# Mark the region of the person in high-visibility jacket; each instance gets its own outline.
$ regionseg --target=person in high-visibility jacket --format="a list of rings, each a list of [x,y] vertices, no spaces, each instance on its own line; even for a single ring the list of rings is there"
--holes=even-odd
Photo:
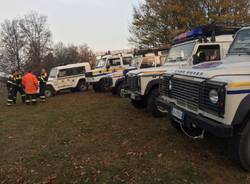
[[[17,85],[15,78],[15,70],[14,72],[13,70],[12,75],[10,75],[8,79],[6,84],[8,92],[8,96],[7,103],[8,106],[13,106],[11,105],[15,104],[15,91],[16,91],[18,86]]]
[[[40,100],[43,102],[47,101],[46,100],[45,92],[46,88],[46,84],[48,80],[48,76],[46,71],[47,70],[43,69],[42,68],[41,73],[39,77],[39,92]]]
[[[37,99],[37,93],[39,85],[38,83],[39,83],[36,77],[32,72],[30,69],[22,79],[22,83],[24,90],[26,94],[26,104],[28,105],[32,103],[32,104],[36,104],[37,100],[36,97]]]
[[[26,96],[25,93],[23,89],[22,82],[22,77],[19,70],[18,69],[15,73],[14,78],[17,85],[16,89],[15,87],[14,90],[14,103],[16,103],[17,93],[19,92],[21,96],[23,104],[24,102],[25,104],[25,100]]]

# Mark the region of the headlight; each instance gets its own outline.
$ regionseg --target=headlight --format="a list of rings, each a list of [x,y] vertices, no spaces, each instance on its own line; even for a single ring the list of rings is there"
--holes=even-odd
[[[209,99],[211,103],[216,104],[218,103],[219,99],[219,95],[217,90],[212,89],[209,93]]]

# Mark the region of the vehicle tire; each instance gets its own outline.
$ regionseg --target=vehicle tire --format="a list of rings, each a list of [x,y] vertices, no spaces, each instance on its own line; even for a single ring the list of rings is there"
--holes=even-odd
[[[146,102],[145,104],[144,100],[132,100],[131,98],[131,103],[134,107],[138,109],[142,109],[146,107]]]
[[[229,140],[229,157],[235,161],[239,164],[240,164],[243,169],[247,171],[250,171],[250,120],[247,120],[247,123],[245,127],[236,132],[234,136]]]
[[[52,86],[47,86],[45,91],[45,95],[46,97],[50,97],[54,96],[55,92]]]
[[[79,91],[82,92],[86,90],[87,88],[86,83],[83,81],[79,81],[76,88],[78,92]]]
[[[178,131],[178,132],[182,132],[180,124],[178,123],[172,119],[168,120],[170,121],[170,125]]]
[[[109,89],[110,88],[106,86],[104,80],[102,80],[99,82],[100,92],[107,92]]]
[[[116,90],[116,95],[120,96],[119,97],[123,96],[121,94],[122,86],[123,88],[123,83],[122,82],[120,83],[116,86],[115,92]]]
[[[146,109],[148,113],[150,113],[155,117],[163,117],[167,115],[167,110],[162,109],[157,106],[156,101],[157,97],[159,97],[159,92],[158,88],[156,88],[152,90],[151,91],[148,96],[147,107],[147,109]]]
[[[93,88],[95,92],[100,92],[101,90],[100,91],[100,87],[99,83],[95,83],[94,85],[93,83]]]

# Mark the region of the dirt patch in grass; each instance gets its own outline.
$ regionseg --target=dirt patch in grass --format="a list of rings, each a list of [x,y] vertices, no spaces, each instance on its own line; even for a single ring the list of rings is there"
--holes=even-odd
[[[90,91],[85,93],[64,94],[48,99],[47,103],[28,107],[19,103],[14,107],[9,108],[5,106],[5,95],[1,94],[0,139],[0,183],[116,183],[137,183],[141,184],[164,183],[176,184],[191,183],[195,184],[206,183],[250,183],[250,175],[244,172],[227,158],[226,141],[212,137],[204,140],[194,141],[177,132],[169,124],[166,118],[156,119],[148,115],[142,110],[133,109],[128,100],[114,97],[109,94],[97,94]]]

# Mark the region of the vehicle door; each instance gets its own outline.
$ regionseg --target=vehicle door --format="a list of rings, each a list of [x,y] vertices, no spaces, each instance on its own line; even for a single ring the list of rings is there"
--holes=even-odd
[[[128,67],[132,66],[132,62],[133,58],[128,56],[129,57],[123,57],[122,60],[122,64],[124,68],[130,68]]]
[[[85,76],[85,72],[86,70],[84,66],[82,66],[80,67],[72,68],[68,79],[69,79],[69,86],[72,87],[76,87],[78,83],[79,80]]]
[[[59,71],[58,76],[58,89],[60,90],[70,88],[71,80],[70,82],[70,77],[72,74],[70,73],[72,73],[71,69],[63,69]]]
[[[109,66],[109,70],[112,71],[118,71],[122,69],[122,58],[111,58],[113,59],[109,59],[109,64],[108,62]]]

